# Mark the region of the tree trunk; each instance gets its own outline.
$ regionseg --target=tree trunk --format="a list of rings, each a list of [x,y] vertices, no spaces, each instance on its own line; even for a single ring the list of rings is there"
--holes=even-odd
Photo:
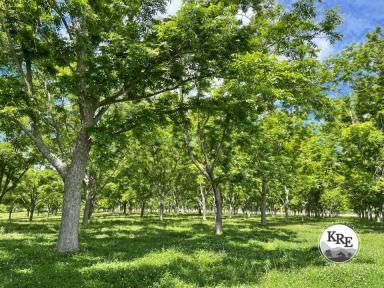
[[[14,202],[11,202],[9,210],[8,221],[11,222],[12,218],[12,214],[14,207]]]
[[[152,197],[149,201],[150,214],[154,213],[153,212],[153,204],[154,206],[153,202],[154,202]]]
[[[378,215],[379,213],[378,220],[377,220],[380,224],[383,220],[383,215],[384,217],[383,213],[384,203],[383,203],[379,210]]]
[[[159,217],[160,221],[163,221],[164,217],[164,198],[162,194],[160,194],[159,197]]]
[[[206,197],[205,193],[204,188],[201,184],[200,186],[201,202],[201,207],[203,220],[205,221],[207,219],[206,216]]]
[[[168,214],[171,214],[172,206],[170,202],[168,204]]]
[[[262,190],[261,197],[262,195],[261,204],[261,223],[262,225],[266,225],[267,224],[266,217],[266,199],[267,193],[266,180],[264,176],[262,178]]]
[[[128,208],[128,213],[131,214],[132,214],[133,210],[133,203],[130,201],[128,201],[128,205],[129,203]]]
[[[92,201],[91,197],[87,192],[86,199],[83,215],[82,223],[83,225],[87,225],[89,222],[91,216],[91,212],[93,204]]]
[[[181,214],[180,213],[179,201],[177,195],[175,195],[175,214],[177,215]]]
[[[76,252],[79,248],[78,240],[79,228],[79,224],[81,201],[81,189],[86,170],[90,147],[90,141],[86,132],[83,130],[78,133],[72,159],[71,165],[69,168],[64,181],[64,190],[63,211],[57,247],[57,251],[62,253],[69,252]]]
[[[86,188],[87,189],[85,205],[83,215],[82,223],[83,225],[87,225],[88,224],[94,209],[94,202],[96,193],[93,180],[90,175],[88,178],[88,182]]]
[[[285,217],[285,223],[288,223],[289,209],[289,189],[285,186],[284,185],[285,193],[284,209]]]
[[[126,215],[127,213],[127,209],[128,201],[124,201],[123,204],[123,214]]]
[[[214,194],[215,208],[216,206],[215,213],[215,233],[216,235],[220,235],[223,233],[222,224],[222,202],[220,189],[216,183],[212,183],[212,187]]]
[[[143,217],[144,216],[145,208],[145,201],[143,201],[141,206],[140,217]]]
[[[34,213],[35,207],[35,203],[32,203],[30,209],[29,218],[29,222],[32,222],[33,220]]]

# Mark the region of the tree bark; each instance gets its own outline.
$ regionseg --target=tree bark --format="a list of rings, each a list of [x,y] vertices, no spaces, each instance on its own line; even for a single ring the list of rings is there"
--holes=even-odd
[[[85,205],[83,215],[82,225],[86,225],[88,224],[92,214],[94,208],[94,204],[95,192],[93,185],[93,181],[90,176],[87,185],[87,189]]]
[[[62,253],[69,252],[76,252],[79,248],[78,240],[79,228],[79,224],[81,200],[81,188],[85,175],[87,163],[89,155],[90,145],[90,141],[86,132],[83,128],[79,133],[77,137],[72,159],[71,165],[69,168],[64,181],[64,196],[63,211],[57,247],[57,251]]]
[[[379,213],[378,218],[377,222],[378,221],[380,224],[383,220],[383,215],[384,217],[383,213],[384,203],[383,203],[379,210],[378,215]]]
[[[12,214],[14,207],[14,202],[11,202],[9,209],[8,221],[11,222],[12,218]]]
[[[204,188],[201,184],[200,187],[201,201],[201,205],[202,217],[205,222],[207,220],[206,215],[206,197],[205,193]]]
[[[289,209],[289,189],[285,186],[284,185],[285,193],[284,209],[285,215],[285,223],[288,223]]]
[[[266,180],[264,175],[262,178],[262,190],[261,197],[262,195],[261,204],[261,223],[262,225],[266,225],[267,224],[266,215],[266,199],[267,193]]]
[[[175,194],[175,214],[178,215],[180,214],[180,209],[179,200],[176,192]]]
[[[141,205],[140,217],[143,217],[144,216],[145,208],[145,201],[143,201]]]
[[[215,208],[216,206],[215,213],[215,233],[216,235],[220,235],[223,234],[222,223],[222,201],[220,189],[216,183],[212,183],[212,187],[214,194]]]
[[[128,201],[124,201],[123,204],[123,214],[127,214],[127,209]]]
[[[159,217],[160,221],[163,221],[164,217],[164,198],[162,194],[160,193],[159,197],[159,201],[158,206],[159,204]]]
[[[29,222],[32,222],[33,220],[34,213],[35,207],[35,203],[32,203],[30,209],[29,218]]]

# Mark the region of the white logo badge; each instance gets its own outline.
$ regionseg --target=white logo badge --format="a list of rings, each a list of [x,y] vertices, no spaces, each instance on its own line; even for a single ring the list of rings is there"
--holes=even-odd
[[[346,262],[352,259],[356,254],[358,250],[359,241],[355,232],[349,227],[341,224],[337,224],[329,227],[324,231],[320,239],[319,244],[320,249],[324,257],[328,260],[333,262],[340,263]]]

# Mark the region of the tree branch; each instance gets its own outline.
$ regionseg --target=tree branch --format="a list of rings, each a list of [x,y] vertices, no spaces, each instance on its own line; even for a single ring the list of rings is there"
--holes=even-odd
[[[202,164],[197,160],[193,154],[192,148],[191,148],[189,143],[190,143],[188,135],[185,133],[183,138],[186,150],[191,160],[200,172],[208,179],[210,179],[210,176],[205,169],[204,169]]]
[[[35,143],[40,152],[42,153],[55,168],[59,173],[63,179],[65,178],[67,173],[67,169],[66,165],[58,156],[53,153],[47,145],[42,138],[39,128],[33,122],[32,127],[32,133],[30,133],[31,137],[31,138]]]
[[[32,123],[31,127],[32,127],[31,131],[28,131],[18,119],[14,116],[7,116],[25,133],[26,133],[29,138],[33,140],[38,149],[54,167],[58,172],[62,178],[63,179],[65,178],[67,171],[67,167],[65,163],[56,155],[51,151],[47,144],[43,140],[39,129],[35,123]]]
[[[68,35],[71,40],[73,40],[73,35],[72,37],[73,30],[68,24],[63,13],[60,11],[60,7],[58,6],[56,1],[55,0],[51,0],[49,1],[48,1],[52,9],[60,16],[61,20],[62,21]]]
[[[227,135],[227,131],[229,134],[229,117],[226,117],[225,121],[224,119],[224,124],[223,131],[221,139],[218,143],[213,156],[212,165],[211,164],[212,168],[213,168],[218,160],[220,153],[222,149],[223,143],[224,145],[224,140]]]
[[[9,29],[6,28],[5,20],[4,19],[4,15],[0,15],[2,29],[6,32],[8,43],[8,45],[13,57],[18,71],[23,80],[27,87],[29,87],[29,85],[25,74],[22,68],[22,63],[17,55],[14,43],[10,33]]]
[[[187,82],[197,79],[197,77],[191,77],[189,78],[184,80],[178,83],[173,86],[167,87],[154,92],[146,93],[142,95],[135,97],[130,97],[118,98],[122,95],[127,93],[125,87],[122,87],[111,96],[104,99],[98,103],[97,107],[100,107],[117,103],[125,102],[130,101],[135,101],[153,97],[162,93],[174,90],[178,88]]]
[[[6,192],[7,192],[16,188],[16,187],[19,183],[21,179],[24,175],[29,169],[30,168],[29,166],[23,170],[22,173],[19,174],[17,178],[12,180],[12,184],[7,190],[6,188]]]

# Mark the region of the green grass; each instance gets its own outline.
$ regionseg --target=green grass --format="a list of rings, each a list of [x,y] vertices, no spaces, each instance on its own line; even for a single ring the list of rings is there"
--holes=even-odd
[[[0,214],[0,287],[72,287],[217,287],[384,287],[384,229],[383,225],[352,218],[313,220],[303,223],[298,219],[293,219],[290,224],[284,224],[281,218],[270,217],[268,227],[261,227],[258,218],[244,218],[224,219],[224,236],[212,235],[213,218],[203,223],[197,216],[179,217],[167,217],[161,224],[154,215],[145,217],[101,214],[96,214],[91,224],[81,230],[81,250],[78,254],[58,255],[54,251],[59,222],[57,218],[46,221],[45,217],[37,218],[35,222],[28,223],[24,213],[15,215],[15,221],[8,223],[6,214]],[[318,240],[323,228],[335,222],[349,224],[358,232],[360,243],[358,255],[348,264],[331,264],[324,260],[318,250]]]

